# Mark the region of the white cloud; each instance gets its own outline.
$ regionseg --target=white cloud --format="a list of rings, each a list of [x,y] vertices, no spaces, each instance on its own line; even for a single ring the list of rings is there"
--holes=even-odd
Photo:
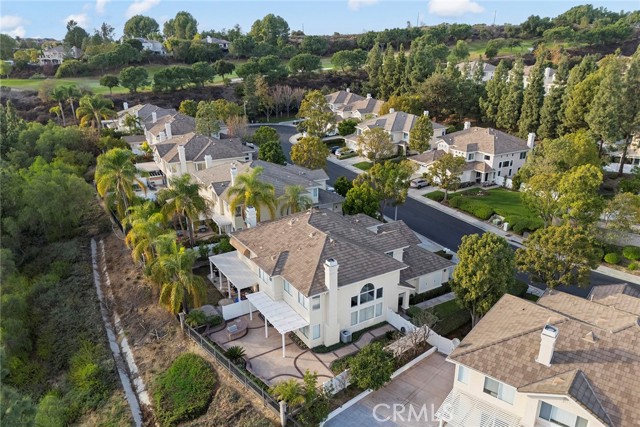
[[[26,33],[25,26],[26,22],[22,17],[16,16],[6,15],[0,17],[0,32],[7,34],[13,37],[24,37]]]
[[[348,0],[348,5],[349,9],[356,11],[363,7],[369,6],[375,4],[379,2],[379,0]]]
[[[106,4],[111,0],[96,0],[95,8],[98,13],[103,14],[105,11]]]
[[[67,16],[63,21],[64,24],[71,20],[77,22],[78,26],[83,28],[86,30],[90,25],[90,19],[87,13],[82,13],[80,14],[72,14]]]
[[[153,7],[159,4],[161,0],[135,0],[127,9],[125,14],[128,18],[138,14],[144,13]]]
[[[468,13],[481,13],[485,10],[481,5],[474,1],[470,0],[430,0],[428,7],[429,12],[436,15],[446,17],[458,17]]]

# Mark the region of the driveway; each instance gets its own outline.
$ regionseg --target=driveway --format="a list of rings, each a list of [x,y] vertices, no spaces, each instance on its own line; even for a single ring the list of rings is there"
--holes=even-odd
[[[434,418],[435,413],[453,387],[453,383],[455,367],[452,363],[448,363],[445,356],[436,352],[397,377],[380,390],[375,391],[324,424],[325,427],[349,427],[372,426],[399,427],[435,427],[439,424]]]

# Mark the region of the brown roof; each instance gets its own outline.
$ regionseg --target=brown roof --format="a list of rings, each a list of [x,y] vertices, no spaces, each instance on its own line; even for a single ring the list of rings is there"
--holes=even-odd
[[[172,136],[182,135],[196,131],[195,130],[195,118],[180,113],[176,113],[171,115],[166,115],[157,119],[156,123],[151,124],[151,126],[148,130],[152,135],[156,136],[166,131],[166,124],[170,124]]]
[[[491,128],[471,127],[471,128],[446,135],[438,139],[447,143],[451,148],[465,152],[480,152],[490,154],[503,154],[530,150],[525,141],[509,134]]]
[[[408,157],[408,159],[421,164],[429,165],[444,156],[447,153],[443,150],[431,150],[415,156]]]
[[[472,162],[467,162],[465,166],[465,170],[471,170],[481,172],[492,172],[493,168],[489,165],[487,163],[480,161],[474,161]]]
[[[640,329],[637,316],[591,301],[556,291],[547,291],[536,304],[511,295],[505,295],[474,328],[450,356],[453,361],[469,367],[510,385],[522,392],[566,395],[589,411],[606,425],[625,427],[640,425],[640,389],[637,385],[637,379],[640,375]],[[551,366],[547,367],[535,361],[539,350],[541,332],[545,324],[554,324],[559,330]]]
[[[178,146],[183,146],[185,149],[185,155],[186,161],[197,162],[205,162],[205,155],[210,155],[212,160],[243,157],[245,152],[251,151],[243,145],[240,139],[229,139],[221,140],[201,135],[197,135],[193,132],[182,135],[174,136],[165,142],[156,144],[152,146],[164,160],[170,163],[179,163]]]
[[[616,285],[603,285],[593,287],[588,297],[592,301],[640,316],[640,289],[627,284],[620,284]]]
[[[349,104],[358,101],[366,99],[364,97],[351,92],[349,91],[342,90],[334,92],[324,96],[328,104]]]
[[[384,102],[373,98],[366,98],[337,108],[338,110],[345,111],[357,111],[361,114],[378,114]]]
[[[390,133],[397,132],[405,132],[409,133],[413,127],[418,117],[416,115],[400,111],[394,111],[396,112],[386,114],[378,117],[363,121],[355,127],[365,130],[380,127]],[[436,122],[432,122],[433,129],[442,128],[446,127]]]

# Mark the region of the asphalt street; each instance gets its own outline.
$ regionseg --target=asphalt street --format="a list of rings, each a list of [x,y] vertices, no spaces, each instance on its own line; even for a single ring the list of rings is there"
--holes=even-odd
[[[412,230],[443,246],[456,252],[463,236],[470,234],[482,234],[484,231],[474,226],[431,207],[418,202],[408,197],[406,202],[397,208],[398,220],[403,220]],[[281,138],[281,145],[288,161],[290,161],[290,151],[292,146],[289,142],[290,137],[298,132],[292,126],[272,125],[278,132]],[[354,179],[357,174],[332,162],[328,162],[326,170],[332,184],[340,176],[345,176],[349,179]],[[591,284],[596,285],[620,283],[619,279],[595,272],[591,272]],[[564,287],[563,291],[586,297],[591,288]],[[517,278],[540,288],[545,288],[543,286],[531,283],[528,277],[520,273]],[[386,215],[393,218],[395,213],[395,208],[390,207],[385,211]]]

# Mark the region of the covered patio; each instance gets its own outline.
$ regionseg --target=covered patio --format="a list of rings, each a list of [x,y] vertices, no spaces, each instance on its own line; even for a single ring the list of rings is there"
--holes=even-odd
[[[269,322],[281,335],[282,339],[282,358],[286,357],[285,342],[285,337],[288,332],[294,331],[309,325],[309,323],[296,312],[284,301],[276,301],[272,299],[264,292],[258,292],[256,293],[248,294],[247,297],[251,305],[257,309],[265,317],[265,338],[268,338],[268,326]],[[252,309],[249,313],[252,320]]]
[[[438,410],[435,415],[440,422],[440,426],[446,425],[453,427],[463,427],[471,425],[480,425],[490,427],[520,427],[520,418],[504,411],[494,406],[454,388],[451,391]]]
[[[232,290],[232,286],[235,288],[237,296],[242,297],[241,292],[245,289],[252,288],[258,284],[258,276],[243,262],[237,257],[237,251],[226,253],[209,257],[210,265],[210,273],[209,278],[223,294],[226,290],[228,298],[233,298]],[[217,270],[219,280],[217,284],[214,280],[215,276],[214,269],[214,265]],[[224,279],[226,279],[226,289],[224,289]]]
[[[233,231],[232,227],[232,223],[228,218],[223,215],[222,215],[215,213],[211,214],[211,219],[215,222],[219,229],[221,235],[222,234],[228,234],[232,232]]]

